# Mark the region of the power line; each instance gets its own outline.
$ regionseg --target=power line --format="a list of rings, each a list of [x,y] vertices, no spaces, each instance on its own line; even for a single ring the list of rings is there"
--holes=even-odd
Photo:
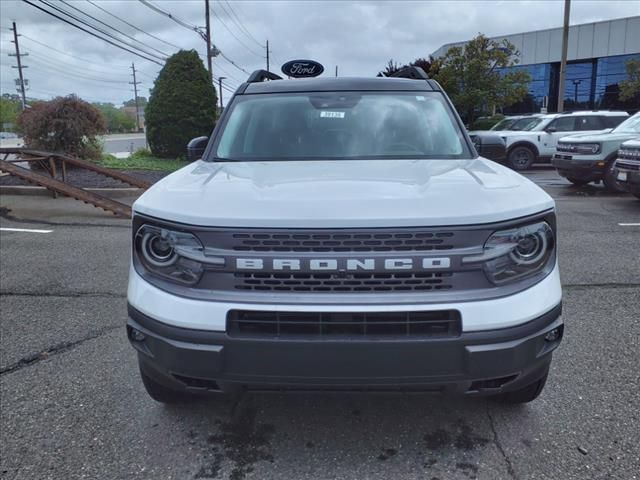
[[[29,37],[23,34],[21,34],[22,37],[41,46],[49,49],[56,52],[84,62],[90,64],[98,65],[93,61],[89,60],[76,56],[64,51],[55,48],[51,46]],[[122,68],[130,68],[125,65],[111,64],[112,66]]]
[[[260,47],[262,48],[265,46],[255,39],[255,38],[250,32],[244,25],[236,13],[231,4],[228,0],[224,0],[228,7],[231,12],[231,16],[230,17],[243,33],[252,40]],[[222,2],[219,2],[220,5],[227,14],[228,13],[224,6]]]
[[[95,3],[91,0],[85,0],[92,5],[110,16],[119,20],[123,23],[136,30],[167,45],[181,50],[181,47],[174,44],[152,34],[145,31],[123,19],[110,12],[99,5]]]
[[[34,56],[35,63],[41,63],[48,68],[51,68],[71,75],[75,78],[83,78],[103,83],[120,84],[124,84],[128,81],[125,80],[107,79],[99,77],[94,77],[86,75],[86,72],[80,71],[76,68],[71,68],[68,66],[62,66],[58,65],[54,62],[47,59],[42,58],[39,56]]]
[[[21,0],[24,2],[39,10],[72,26],[91,35],[112,45],[116,47],[126,51],[144,59],[152,62],[161,66],[164,65],[160,62],[135,51],[118,44],[110,40],[100,36],[64,18],[59,16],[54,13],[47,10],[33,3],[29,0]]]
[[[89,23],[66,10],[54,5],[46,0],[40,0],[40,2],[69,17],[121,43],[129,46],[129,47],[137,49],[145,54],[160,60],[165,60],[166,54],[160,52],[161,56],[151,53],[136,45],[122,39],[96,26]],[[88,17],[93,19],[117,32],[123,34],[119,30],[114,28],[107,24],[85,13],[81,10],[65,2],[65,0],[58,0],[61,2]],[[134,41],[143,44],[134,38]],[[125,36],[129,35],[124,34]]]
[[[262,54],[257,53],[251,48],[249,47],[237,36],[236,35],[231,28],[229,28],[221,17],[217,15],[215,11],[213,11],[213,13],[214,17],[218,19],[225,29],[248,51],[253,54],[261,58],[263,58]],[[222,5],[221,3],[218,5]]]
[[[199,27],[187,23],[179,19],[170,13],[161,9],[150,2],[146,0],[138,0],[143,4],[149,8],[169,18],[175,22],[183,27],[201,34]]]
[[[241,67],[233,61],[226,56],[223,52],[219,52],[222,57],[235,67],[243,72],[248,75],[250,74],[248,71]]]

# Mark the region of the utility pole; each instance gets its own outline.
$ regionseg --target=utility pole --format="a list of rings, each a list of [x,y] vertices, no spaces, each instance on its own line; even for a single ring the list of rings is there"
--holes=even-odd
[[[566,69],[568,45],[570,10],[570,0],[565,0],[564,7],[564,20],[563,25],[562,48],[558,94],[558,100],[557,111],[561,113],[564,109],[564,95],[565,83]]]
[[[335,69],[335,77],[338,77],[338,67],[336,64]]]
[[[207,64],[209,76],[209,83],[212,84],[213,82],[212,59],[213,54],[212,50],[211,35],[210,12],[210,5],[209,0],[205,0],[205,12],[206,28],[205,39],[207,51]]]
[[[219,93],[220,107],[220,111],[222,111],[223,107],[223,99],[222,80],[227,78],[225,77],[220,77],[218,78],[219,86]]]
[[[132,67],[133,82],[129,82],[129,84],[132,84],[134,88],[134,94],[136,113],[136,131],[139,132],[140,130],[140,116],[138,96],[137,89],[137,85],[141,83],[136,80],[136,71],[134,63],[132,61]]]
[[[21,57],[29,55],[27,53],[21,54],[19,48],[18,36],[16,24],[14,21],[12,24],[12,29],[14,36],[14,41],[16,54],[9,54],[9,56],[15,56],[17,60],[17,66],[12,66],[12,68],[17,68],[19,75],[19,87],[21,95],[22,111],[26,108],[25,80],[23,76],[23,69],[28,67],[22,65]]]
[[[266,68],[269,73],[270,70],[270,56],[269,45],[269,41],[267,38],[266,43]]]

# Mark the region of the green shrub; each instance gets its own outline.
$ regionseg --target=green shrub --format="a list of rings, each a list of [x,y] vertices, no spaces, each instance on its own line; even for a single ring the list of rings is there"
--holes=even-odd
[[[130,155],[129,158],[136,159],[141,159],[151,157],[153,156],[152,152],[149,149],[145,148],[139,148]]]
[[[480,117],[472,123],[469,129],[472,130],[488,130],[504,118],[504,115],[498,114],[488,117]]]
[[[153,155],[166,158],[174,158],[184,155],[188,141],[197,136],[210,135],[215,123],[217,96],[206,70],[196,51],[180,51],[169,58],[157,78],[145,111],[145,118],[148,142]]]

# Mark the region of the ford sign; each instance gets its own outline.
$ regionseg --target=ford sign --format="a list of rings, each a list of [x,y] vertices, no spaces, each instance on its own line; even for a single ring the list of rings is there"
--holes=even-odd
[[[293,60],[284,64],[281,69],[284,74],[290,77],[298,78],[311,77],[316,77],[323,73],[324,68],[320,63],[310,60]]]

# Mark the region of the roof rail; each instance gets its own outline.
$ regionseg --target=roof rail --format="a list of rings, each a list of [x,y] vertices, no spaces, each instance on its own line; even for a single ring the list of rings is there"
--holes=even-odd
[[[257,70],[252,73],[247,80],[247,83],[258,83],[263,82],[266,80],[279,80],[283,78],[274,73],[261,69],[262,70]]]
[[[408,66],[401,69],[388,76],[393,77],[413,79],[420,80],[428,80],[429,78],[425,71],[421,67],[415,66]]]

